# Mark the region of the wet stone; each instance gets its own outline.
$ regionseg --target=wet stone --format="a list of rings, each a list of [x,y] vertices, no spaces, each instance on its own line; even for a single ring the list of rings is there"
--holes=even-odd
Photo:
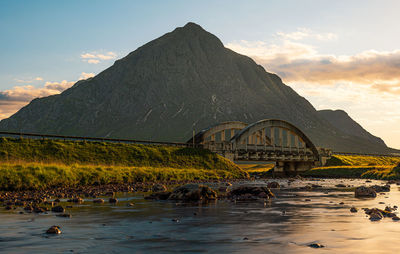
[[[325,246],[319,243],[314,243],[307,245],[312,248],[324,248]]]
[[[46,232],[48,234],[61,234],[61,231],[59,226],[53,226],[49,228]]]
[[[358,212],[357,208],[353,207],[351,207],[350,210],[350,212],[354,213]]]
[[[61,206],[54,206],[56,207],[52,207],[51,211],[53,212],[60,213],[64,213],[65,211],[65,209]]]

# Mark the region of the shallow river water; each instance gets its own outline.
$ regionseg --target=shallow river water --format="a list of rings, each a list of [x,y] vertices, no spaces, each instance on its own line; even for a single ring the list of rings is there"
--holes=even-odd
[[[17,214],[22,210],[8,211],[1,207],[0,216],[0,253],[180,253],[398,253],[400,249],[400,222],[394,222],[389,217],[372,223],[360,208],[383,208],[387,205],[400,205],[400,192],[398,186],[392,185],[391,191],[374,199],[356,199],[353,192],[345,192],[337,190],[326,191],[326,189],[340,183],[352,186],[384,184],[378,180],[368,184],[363,180],[331,180],[305,181],[296,180],[290,188],[312,184],[321,185],[325,188],[308,191],[295,191],[284,188],[273,190],[277,197],[269,202],[232,202],[228,200],[220,200],[206,204],[181,204],[169,201],[149,201],[143,199],[143,195],[133,194],[118,196],[120,202],[116,205],[106,204],[94,204],[88,201],[69,210],[73,218],[61,218],[50,212],[46,214]],[[60,225],[62,231],[62,235],[46,235],[45,230],[53,225]],[[307,246],[313,242],[323,244],[325,248],[315,249]],[[358,213],[352,213],[348,210],[353,206],[359,209]],[[276,180],[287,188],[288,180]],[[257,181],[250,184],[266,185],[264,181]],[[130,202],[136,203],[131,207],[126,206]]]

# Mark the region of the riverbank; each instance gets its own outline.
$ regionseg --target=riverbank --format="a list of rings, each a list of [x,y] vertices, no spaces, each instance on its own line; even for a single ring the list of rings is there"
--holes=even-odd
[[[361,178],[365,179],[388,180],[400,180],[400,157],[371,156],[365,156],[333,155],[331,159],[327,161],[326,167],[317,167],[303,173],[301,175],[305,177],[336,178]]]
[[[183,181],[230,179],[237,179],[248,178],[248,174],[232,162],[214,153],[203,149],[116,143],[46,140],[0,138],[0,190],[22,190],[45,189],[57,187],[70,187],[111,184],[121,184],[143,182]]]

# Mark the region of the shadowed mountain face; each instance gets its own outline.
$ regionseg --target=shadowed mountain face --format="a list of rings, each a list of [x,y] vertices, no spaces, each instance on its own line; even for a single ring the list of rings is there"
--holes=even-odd
[[[73,87],[60,94],[34,100],[11,117],[0,122],[0,130],[55,134],[92,136],[101,137],[130,138],[164,141],[186,141],[192,134],[193,129],[197,131],[219,122],[237,120],[250,123],[267,118],[275,118],[289,121],[304,131],[317,146],[330,147],[338,151],[385,153],[389,150],[381,140],[362,135],[353,135],[362,128],[348,133],[339,126],[333,125],[317,112],[309,102],[283,83],[279,76],[267,72],[250,58],[234,52],[224,47],[220,40],[194,23],[188,24],[144,45],[118,61],[112,66],[91,79],[77,82]]]
[[[385,145],[384,141],[382,139],[371,134],[366,130],[359,124],[352,119],[345,111],[341,110],[321,110],[317,112],[321,117],[328,121],[331,125],[338,129],[345,134],[349,136],[353,136],[368,140],[373,143]]]

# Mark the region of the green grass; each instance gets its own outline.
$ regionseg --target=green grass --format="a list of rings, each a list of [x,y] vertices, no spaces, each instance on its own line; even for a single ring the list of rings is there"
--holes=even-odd
[[[327,161],[326,166],[392,166],[398,164],[400,161],[400,157],[377,156],[371,156],[351,155],[334,155]]]
[[[0,138],[0,189],[6,190],[13,189],[29,189],[48,188],[54,186],[70,186],[100,184],[156,181],[179,180],[199,180],[239,178],[247,178],[248,174],[230,161],[218,155],[207,150],[201,149],[129,144],[49,140],[18,139]]]
[[[0,185],[2,190],[44,189],[54,187],[71,187],[93,185],[129,183],[138,182],[156,182],[192,180],[229,179],[248,177],[242,170],[228,170],[218,169],[214,170],[187,168],[165,168],[143,167],[97,166],[92,166],[72,165],[68,166],[47,164],[43,165],[37,164],[26,164],[22,165],[18,164],[0,164]]]
[[[400,179],[400,166],[395,165],[400,163],[400,157],[371,156],[339,155],[334,155],[327,163],[325,167],[318,167],[302,173],[303,176],[310,177],[344,178],[365,178],[370,179],[391,180]]]

